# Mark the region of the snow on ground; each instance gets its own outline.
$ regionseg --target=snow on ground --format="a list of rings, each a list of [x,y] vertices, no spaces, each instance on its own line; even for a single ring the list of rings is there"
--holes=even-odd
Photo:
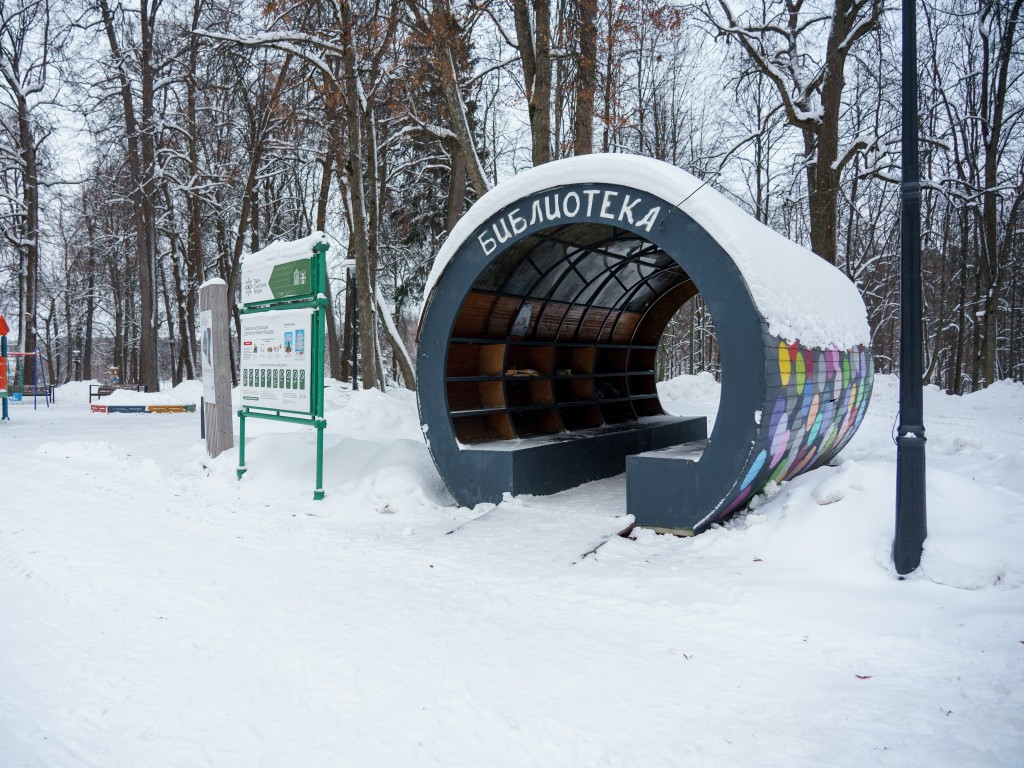
[[[639,532],[580,557],[624,523],[623,478],[600,481],[550,497],[523,497],[471,510],[454,507],[426,454],[412,393],[328,391],[324,501],[314,502],[313,430],[253,420],[247,424],[247,476],[236,481],[237,450],[210,461],[199,439],[198,414],[91,414],[85,384],[62,386],[51,409],[13,402],[10,422],[0,423],[0,766],[639,766],[1021,766],[1024,742],[1024,385],[1003,383],[962,399],[927,390],[929,536],[921,570],[900,582],[891,569],[897,381],[880,375],[869,414],[839,462],[785,484],[755,509],[690,540]],[[718,389],[705,375],[662,384],[663,399],[675,412],[714,414]],[[193,402],[200,391],[192,382],[171,393],[111,395],[127,402]]]

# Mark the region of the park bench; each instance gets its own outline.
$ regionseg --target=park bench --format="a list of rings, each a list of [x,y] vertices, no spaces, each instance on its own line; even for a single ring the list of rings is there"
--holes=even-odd
[[[628,457],[685,443],[691,451],[696,444],[703,445],[707,436],[707,420],[703,417],[681,417],[658,415],[639,418],[634,421],[548,435],[540,435],[523,439],[499,440],[460,446],[459,458],[468,469],[468,483],[480,497],[498,499],[506,491],[514,494],[545,494],[625,472]],[[543,472],[544,467],[559,467],[558,473]]]
[[[51,384],[41,384],[37,385],[27,384],[21,388],[22,397],[26,398],[35,396],[48,398],[50,402],[55,402],[55,385]]]
[[[90,385],[89,400],[91,404],[93,399],[97,399],[112,394],[118,390],[124,390],[140,392],[148,392],[146,385],[138,384],[94,384]]]

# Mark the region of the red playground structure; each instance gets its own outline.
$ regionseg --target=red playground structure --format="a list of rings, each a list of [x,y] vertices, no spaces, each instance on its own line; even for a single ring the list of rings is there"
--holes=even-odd
[[[38,398],[42,396],[48,408],[54,396],[53,387],[47,382],[41,354],[38,349],[31,352],[9,352],[7,338],[9,327],[2,315],[0,315],[0,420],[9,420],[9,401],[21,401],[25,395],[31,394],[33,398],[33,409],[38,408]],[[32,358],[32,384],[24,383],[25,373],[25,362]],[[15,367],[11,370],[12,361]]]

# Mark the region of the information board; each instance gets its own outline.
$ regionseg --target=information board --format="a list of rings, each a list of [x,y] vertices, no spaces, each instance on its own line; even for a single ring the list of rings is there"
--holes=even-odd
[[[240,354],[239,465],[236,471],[240,479],[248,470],[245,461],[245,427],[247,419],[256,418],[310,426],[316,428],[316,485],[312,498],[323,499],[323,433],[327,423],[324,417],[324,369],[327,298],[326,250],[330,247],[321,231],[298,240],[275,242],[243,259],[241,266],[241,321]]]
[[[277,310],[241,315],[241,399],[243,405],[253,408],[270,409],[308,414],[312,413],[312,361],[311,346],[316,309],[303,308],[292,310]]]

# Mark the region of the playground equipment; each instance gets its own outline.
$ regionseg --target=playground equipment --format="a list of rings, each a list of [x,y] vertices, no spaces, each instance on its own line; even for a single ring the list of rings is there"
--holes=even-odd
[[[12,390],[9,398],[15,401],[20,401],[25,396],[31,394],[33,401],[33,410],[38,408],[38,398],[42,395],[47,409],[54,400],[55,395],[53,386],[47,381],[45,369],[41,352],[37,349],[32,352],[7,352],[7,357],[15,359],[15,375],[11,378],[17,380],[17,384],[9,385]],[[27,386],[24,381],[25,371],[25,363],[27,359],[32,359],[32,383]]]
[[[770,483],[788,479],[834,458],[857,430],[870,397],[873,369],[865,307],[854,285],[834,267],[758,222],[693,176],[656,160],[624,155],[597,155],[561,160],[531,170],[489,191],[459,222],[442,248],[428,280],[420,326],[418,398],[421,421],[434,463],[460,503],[499,502],[505,493],[547,494],[626,470],[628,510],[640,525],[680,532],[698,532],[729,515]],[[677,310],[700,292],[716,327],[722,360],[721,405],[709,440],[704,418],[670,416],[663,411],[656,388],[656,353],[662,333]]]
[[[41,355],[38,349],[31,353],[9,352],[7,337],[10,329],[4,317],[0,314],[0,420],[9,420],[9,401],[21,401],[25,394],[33,395],[33,408],[37,409],[37,398],[41,392],[48,408],[54,396],[52,386],[47,383]],[[28,358],[33,358],[33,383],[26,386],[24,382],[24,360]],[[13,359],[15,366],[12,374],[11,363],[9,359]]]
[[[7,355],[7,335],[9,332],[9,328],[3,315],[0,315],[0,420],[9,420],[8,403],[8,378]]]

